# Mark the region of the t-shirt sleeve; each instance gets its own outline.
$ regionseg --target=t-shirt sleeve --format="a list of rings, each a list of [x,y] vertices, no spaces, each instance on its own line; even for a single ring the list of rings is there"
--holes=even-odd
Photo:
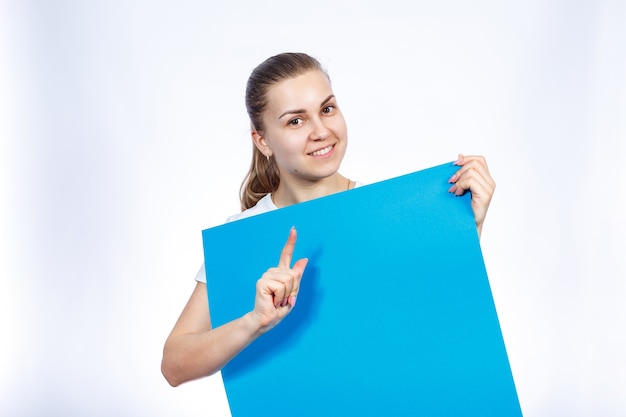
[[[206,285],[206,274],[204,261],[196,275],[195,280],[198,282],[205,283]]]
[[[205,264],[206,263],[202,262],[201,266],[195,277],[195,281],[203,283],[207,284],[206,283],[206,275]],[[228,223],[232,221],[237,219],[240,215],[240,213],[238,214],[232,215],[228,217],[225,223]]]

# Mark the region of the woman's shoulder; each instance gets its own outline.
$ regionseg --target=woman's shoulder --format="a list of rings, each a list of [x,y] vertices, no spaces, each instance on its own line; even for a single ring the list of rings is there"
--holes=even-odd
[[[266,195],[258,201],[256,205],[239,213],[237,213],[228,217],[226,223],[246,218],[267,212],[277,209],[277,207],[273,202],[271,193]],[[359,181],[355,181],[354,188],[360,187],[366,184]]]
[[[270,194],[266,194],[265,196],[258,201],[256,205],[239,213],[232,215],[227,219],[227,223],[267,212],[273,210],[277,208],[274,204]]]

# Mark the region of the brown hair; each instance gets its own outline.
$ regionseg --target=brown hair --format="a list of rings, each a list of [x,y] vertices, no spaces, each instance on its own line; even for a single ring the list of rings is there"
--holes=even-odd
[[[272,86],[280,82],[297,76],[312,70],[318,70],[323,72],[328,76],[317,59],[303,53],[283,53],[269,58],[256,67],[252,72],[247,83],[245,99],[247,112],[251,122],[251,128],[259,132],[265,130],[261,119],[267,106],[267,93]],[[278,167],[273,157],[267,158],[253,143],[253,152],[251,165],[240,189],[240,197],[242,210],[252,207],[265,195],[276,191],[280,182]]]

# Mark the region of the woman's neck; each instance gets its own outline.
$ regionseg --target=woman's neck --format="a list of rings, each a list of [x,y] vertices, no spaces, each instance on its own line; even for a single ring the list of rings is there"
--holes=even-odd
[[[311,181],[291,181],[288,179],[282,179],[277,190],[272,196],[274,204],[278,207],[283,207],[302,202],[307,201],[350,189],[354,186],[352,181],[338,173],[332,176],[321,180]]]

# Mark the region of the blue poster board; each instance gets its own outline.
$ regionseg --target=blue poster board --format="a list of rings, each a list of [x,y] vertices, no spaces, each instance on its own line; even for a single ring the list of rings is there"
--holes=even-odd
[[[293,259],[309,258],[295,309],[278,326],[255,341],[221,370],[233,417],[266,416],[286,413],[297,417],[318,416],[522,416],[477,236],[468,194],[459,198],[448,192],[448,178],[459,168],[450,163],[215,227],[203,231],[208,294],[213,325],[218,326],[243,315],[254,307],[255,283],[268,268],[275,266],[292,225],[297,228],[298,238]]]

